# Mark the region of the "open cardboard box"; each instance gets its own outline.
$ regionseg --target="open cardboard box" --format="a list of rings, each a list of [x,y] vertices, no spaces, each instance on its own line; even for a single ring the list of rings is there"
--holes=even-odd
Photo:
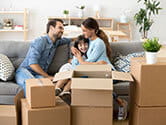
[[[70,105],[75,106],[73,105],[78,106],[76,105],[83,106],[112,106],[112,98],[113,84],[112,86],[113,80],[132,81],[133,81],[132,76],[131,77],[130,73],[126,73],[114,71],[113,72],[110,65],[78,65],[75,70],[64,72],[62,72],[55,74],[53,81],[54,82],[65,79],[71,79],[72,81],[71,87],[72,91],[72,101],[71,99],[72,104]]]

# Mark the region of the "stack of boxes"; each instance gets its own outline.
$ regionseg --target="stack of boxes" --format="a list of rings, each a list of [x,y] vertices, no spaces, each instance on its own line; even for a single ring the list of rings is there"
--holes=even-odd
[[[61,125],[70,125],[70,107],[59,98],[56,98],[55,95],[55,87],[53,83],[48,79],[43,79],[30,79],[26,81],[26,99],[22,99],[21,101],[22,115],[22,125],[47,125],[45,124],[52,125],[58,124]]]
[[[81,65],[76,67],[76,70],[73,71],[63,72],[56,74],[55,77],[54,81],[58,81],[58,80],[70,78],[72,81],[71,87],[72,91],[71,96],[71,125],[102,125],[100,124],[108,125],[112,125],[112,109],[113,111],[112,102],[113,102],[112,97],[113,88],[112,81],[114,79],[119,79],[123,80],[132,81],[132,77],[128,74],[126,72],[126,74],[118,72],[112,72],[111,70],[111,66],[107,65]]]
[[[166,59],[165,61],[158,59],[157,63],[152,65],[146,64],[146,62],[144,58],[133,58],[131,62],[131,72],[135,80],[136,81],[132,84],[131,89],[132,103],[131,101],[132,108],[131,110],[132,112],[130,116],[130,125],[166,125],[166,97],[165,99],[166,91]]]

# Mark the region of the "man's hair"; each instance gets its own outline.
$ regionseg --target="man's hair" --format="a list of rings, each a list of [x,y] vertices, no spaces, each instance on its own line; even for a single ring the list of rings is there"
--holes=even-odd
[[[57,22],[61,22],[63,25],[63,20],[59,19],[51,19],[53,20],[49,20],[47,24],[46,34],[47,32],[48,34],[50,27],[51,26],[55,27]]]

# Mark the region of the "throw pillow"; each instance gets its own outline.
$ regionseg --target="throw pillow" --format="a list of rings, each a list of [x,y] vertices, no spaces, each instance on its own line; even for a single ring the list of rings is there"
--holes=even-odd
[[[145,53],[143,52],[136,52],[138,53],[127,54],[129,55],[125,56],[120,55],[115,58],[113,62],[114,66],[117,71],[126,72],[130,72],[130,62],[131,58],[136,57],[144,57]]]
[[[0,79],[4,81],[10,80],[14,77],[14,73],[15,69],[13,65],[9,59],[6,55],[0,54]]]

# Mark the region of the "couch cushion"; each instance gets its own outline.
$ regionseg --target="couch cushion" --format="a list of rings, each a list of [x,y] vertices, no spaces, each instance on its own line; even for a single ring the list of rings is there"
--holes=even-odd
[[[14,101],[15,95],[0,95],[0,105],[14,105]]]
[[[113,85],[114,89],[114,92],[118,94],[119,95],[128,95],[129,93],[129,88],[130,82],[119,82]]]
[[[0,85],[0,95],[15,95],[21,90],[23,89],[17,84],[11,81],[7,82],[2,82],[1,80]]]
[[[58,72],[60,67],[64,64],[67,63],[70,56],[70,45],[68,44],[63,45],[59,46],[56,50],[56,52],[50,65],[49,64],[48,72],[49,74],[53,75]]]
[[[8,82],[4,82],[0,81],[0,104],[14,104],[14,97],[15,97],[17,93],[19,93],[22,89],[20,86],[13,82],[12,81]]]
[[[133,53],[129,54],[126,56],[122,56],[121,54],[118,56],[113,60],[113,64],[116,70],[123,72],[130,72],[130,65],[131,61],[130,63],[131,59],[131,58],[136,57],[144,57],[145,53],[143,52],[136,52],[138,53]]]

